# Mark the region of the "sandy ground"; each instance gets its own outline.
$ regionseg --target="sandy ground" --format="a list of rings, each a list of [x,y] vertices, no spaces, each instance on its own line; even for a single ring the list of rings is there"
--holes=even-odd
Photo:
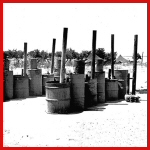
[[[41,97],[32,97],[25,99],[14,99],[8,102],[4,102],[3,118],[4,122],[4,126],[3,130],[4,136],[3,143],[5,147],[9,147],[14,146],[20,147],[25,146],[30,147],[48,147],[90,147],[147,147],[147,94],[140,94],[141,99],[140,103],[130,103],[123,100],[111,103],[100,104],[85,111],[81,112],[68,114],[64,115],[58,114],[48,114],[45,112],[46,108],[46,103],[45,96]],[[136,89],[147,89],[147,67],[138,66],[137,71],[137,84]],[[132,78],[132,66],[125,67],[123,65],[121,69],[129,70],[130,76]],[[14,74],[21,74],[21,69],[13,70]],[[109,67],[105,67],[106,77],[108,72]],[[42,73],[46,73],[48,70],[42,70]],[[67,67],[68,70],[72,71],[72,68]],[[131,92],[132,82],[131,80],[130,90]],[[86,71],[90,70],[89,66]]]
[[[100,104],[85,111],[77,113],[67,114],[48,114],[45,112],[46,106],[45,96],[41,97],[34,97],[21,100],[14,99],[8,102],[3,102],[4,110],[3,116],[4,120],[4,126],[3,130],[4,134],[4,140],[3,138],[4,147],[10,147],[14,146],[19,147],[41,147],[39,146],[46,147],[86,147],[147,147],[147,94],[141,94],[140,96],[141,98],[140,103],[130,103],[122,100],[122,101]]]

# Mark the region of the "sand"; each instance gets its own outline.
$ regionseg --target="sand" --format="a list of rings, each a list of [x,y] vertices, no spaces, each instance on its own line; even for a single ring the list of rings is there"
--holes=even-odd
[[[46,103],[45,96],[39,97],[32,97],[25,99],[14,99],[8,102],[3,102],[3,114],[4,126],[3,130],[4,136],[3,143],[4,141],[4,147],[43,147],[109,147],[147,147],[147,94],[141,94],[139,95],[141,98],[140,103],[130,103],[123,100],[111,103],[100,104],[85,111],[81,112],[64,115],[60,114],[48,114],[45,112],[46,108]],[[137,84],[136,89],[147,89],[147,67],[138,66],[137,71]],[[122,69],[128,69],[132,76],[132,66],[122,66],[121,70]],[[14,70],[14,74],[21,74],[21,69]],[[103,68],[106,72],[106,76],[107,78],[108,67]],[[42,73],[46,73],[48,70],[42,70]],[[68,70],[72,71],[72,68],[67,67]],[[90,68],[86,68],[86,71],[90,70]]]
[[[41,97],[33,97],[25,99],[20,100],[15,99],[8,102],[4,102],[4,120],[4,129],[3,127],[4,137],[3,141],[4,143],[4,147],[56,147],[147,147],[147,94],[140,94],[140,103],[130,103],[123,100],[108,103],[100,104],[85,111],[76,113],[66,114],[48,114],[45,112],[46,106],[45,96]]]

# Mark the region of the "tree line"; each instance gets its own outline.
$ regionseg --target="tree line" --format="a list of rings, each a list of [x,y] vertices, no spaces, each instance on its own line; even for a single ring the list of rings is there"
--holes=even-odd
[[[89,55],[91,52],[91,50],[83,50],[83,51],[79,53],[74,50],[71,48],[70,48],[66,50],[66,57],[67,61],[69,59],[81,59],[85,60]],[[27,53],[27,56],[31,58],[35,58],[42,59],[43,61],[49,58],[51,59],[52,55],[52,53],[49,53],[43,50],[41,51],[38,49],[34,49],[36,50],[33,50]],[[8,58],[9,59],[13,58],[18,59],[23,59],[24,55],[24,52],[22,50],[12,49],[14,50],[10,50],[4,51],[4,59]],[[105,59],[105,61],[110,62],[111,60],[111,53],[107,53],[104,48],[97,48],[95,54],[96,52],[96,55],[103,59]],[[61,51],[56,51],[55,54],[56,57],[61,57],[62,53]],[[115,54],[115,58],[116,60],[117,53],[116,51]]]
[[[83,50],[83,51],[79,53],[74,50],[71,48],[70,48],[66,50],[66,57],[67,61],[69,59],[81,59],[85,60],[89,55],[91,52],[91,50]],[[42,60],[42,62],[48,59],[51,59],[52,55],[52,53],[49,53],[43,50],[40,51],[39,49],[34,49],[36,50],[29,51],[27,54],[28,57],[31,58],[37,58],[38,60]],[[14,50],[10,50],[4,51],[4,59],[8,58],[9,59],[14,58],[18,60],[19,59],[23,59],[24,55],[24,52],[22,50],[12,49]],[[105,60],[105,64],[110,64],[111,62],[111,53],[105,52],[105,49],[103,48],[99,48],[97,49],[96,50],[96,55]],[[62,53],[61,51],[56,51],[55,54],[56,57],[61,57]],[[117,56],[117,52],[114,52],[114,62]],[[137,59],[141,59],[141,57],[139,53],[137,55]]]

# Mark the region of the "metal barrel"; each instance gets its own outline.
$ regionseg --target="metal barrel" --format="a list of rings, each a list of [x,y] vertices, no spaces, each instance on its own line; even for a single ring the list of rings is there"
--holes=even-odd
[[[95,71],[98,72],[103,72],[103,67],[104,63],[103,59],[97,59],[96,62],[95,67]]]
[[[42,70],[40,69],[28,69],[29,84],[29,95],[32,96],[41,96],[42,94]]]
[[[31,60],[30,58],[30,63],[29,68],[32,69],[37,69],[37,59],[36,58],[32,58]]]
[[[116,79],[120,80],[124,80],[125,81],[121,82],[123,88],[122,91],[122,97],[124,97],[127,91],[127,82],[128,70],[114,70],[114,75]]]
[[[13,79],[13,71],[9,71],[5,70],[4,73],[4,101],[5,101],[9,100],[13,98],[13,82],[14,84]]]
[[[46,75],[42,75],[42,94],[45,95],[45,88],[46,82],[50,81],[54,81],[54,74],[44,74]]]
[[[104,71],[102,72],[95,72],[95,77],[97,80],[97,98],[98,96],[97,101],[99,103],[104,103],[105,101],[105,72]]]
[[[84,74],[85,68],[85,64],[83,60],[74,60],[73,65],[75,75],[76,74]]]
[[[10,61],[8,59],[4,59],[4,70],[10,71],[9,70]]]
[[[45,85],[46,91],[46,95],[47,107],[46,112],[49,113],[59,113],[63,114],[64,113],[68,113],[70,109],[70,85],[66,83],[57,83],[53,81],[50,81],[46,82],[46,87]]]
[[[118,80],[116,79],[109,79],[111,80],[107,79],[106,80],[106,101],[111,101],[118,100]]]
[[[123,84],[124,86],[124,80],[119,79],[118,82],[118,98],[120,99],[124,99],[124,98],[126,91],[126,89],[125,91]]]
[[[27,76],[15,75],[14,76],[14,91],[13,89],[14,93],[14,98],[25,98],[29,97],[29,80]]]
[[[54,76],[60,76],[61,63],[61,59],[57,58],[56,58],[54,62]]]
[[[84,78],[84,74],[71,74],[70,76],[71,88],[70,86],[71,94],[71,109],[76,111],[81,110],[85,109],[84,108],[85,94],[85,85]]]
[[[92,79],[87,82],[85,82],[85,107],[89,107],[97,104],[97,79]]]

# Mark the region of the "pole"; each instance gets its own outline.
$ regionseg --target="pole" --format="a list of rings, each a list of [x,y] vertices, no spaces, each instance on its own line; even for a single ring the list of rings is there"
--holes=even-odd
[[[111,34],[111,71],[112,79],[114,79],[114,34]]]
[[[136,77],[137,63],[137,51],[138,39],[138,35],[135,35],[134,38],[134,57],[133,70],[133,74],[132,87],[132,95],[135,95],[136,85]]]
[[[53,73],[54,65],[54,59],[55,49],[56,39],[53,39],[52,50],[52,55],[51,68],[51,75]]]
[[[108,79],[111,79],[111,69],[109,69],[108,72]]]
[[[97,31],[95,30],[93,30],[93,34],[92,45],[92,55],[91,68],[91,79],[94,79],[95,69],[95,58],[96,44],[96,37]]]
[[[26,76],[26,72],[27,64],[27,43],[24,43],[24,76]]]
[[[141,65],[143,64],[143,53],[145,52],[142,52],[142,56]]]
[[[128,73],[127,80],[127,92],[125,93],[129,94],[130,90],[130,73]]]
[[[62,51],[61,64],[60,77],[60,83],[64,83],[65,75],[65,65],[66,53],[67,39],[68,28],[64,28],[63,34],[63,38]]]

